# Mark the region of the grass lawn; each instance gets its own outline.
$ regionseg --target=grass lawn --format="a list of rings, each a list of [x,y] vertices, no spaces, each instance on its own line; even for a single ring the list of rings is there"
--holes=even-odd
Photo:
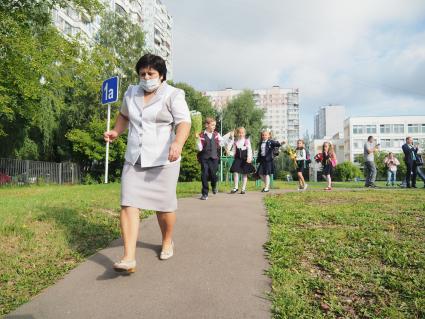
[[[268,273],[272,279],[272,287],[273,317],[278,318],[425,318],[425,190],[402,190],[335,190],[331,192],[313,191],[300,193],[296,192],[266,197],[266,206],[268,210],[270,227],[270,239],[266,246],[271,264]]]
[[[119,206],[120,184],[115,184],[95,185],[61,186],[37,186],[0,189],[0,317],[26,302],[45,288],[54,283],[71,269],[98,250],[104,248],[113,240],[120,236],[119,223]],[[191,196],[199,192],[200,183],[179,183],[178,188],[178,197]],[[142,217],[148,215],[153,212],[143,212]]]
[[[113,240],[120,236],[119,225],[119,202],[120,184],[101,185],[59,186],[39,186],[8,188],[0,188],[0,316],[8,313],[54,283],[69,271],[95,252],[105,247]],[[194,196],[200,193],[200,182],[178,183],[178,197]],[[289,194],[281,198],[273,198],[274,204],[269,198],[267,201],[271,214],[279,214],[271,208],[284,202],[283,208],[287,209],[286,196],[299,196],[304,199],[315,195],[312,191],[301,194]],[[276,181],[274,188],[296,190],[296,182],[289,183]],[[362,188],[362,183],[336,183],[334,188]],[[413,230],[421,241],[416,244],[423,244],[423,238],[418,235],[423,229],[423,218],[416,223],[417,229]],[[233,185],[221,183],[219,187],[220,191],[229,192]],[[254,182],[249,182],[248,191],[260,190],[261,186],[256,187]],[[310,189],[319,189],[324,187],[324,183],[311,183]],[[403,191],[392,191],[397,194],[411,194]],[[330,195],[321,193],[320,198],[325,198]],[[143,212],[143,218],[153,212]],[[407,200],[409,206],[418,204]],[[280,213],[285,214],[286,209]],[[423,192],[417,192],[423,196]],[[273,247],[270,243],[269,248]]]

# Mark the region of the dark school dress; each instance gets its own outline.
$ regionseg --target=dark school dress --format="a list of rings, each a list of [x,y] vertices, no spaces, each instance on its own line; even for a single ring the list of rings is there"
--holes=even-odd
[[[331,157],[329,153],[321,153],[323,154],[322,165],[323,166],[322,171],[322,175],[332,175],[333,169],[333,167],[331,161]]]
[[[230,173],[250,174],[255,172],[255,168],[252,164],[247,162],[248,156],[248,145],[246,144],[245,143],[243,148],[238,148],[235,142],[234,147],[236,148],[235,153],[234,160],[230,169]]]
[[[261,156],[261,145],[263,142],[259,142],[259,147],[257,160],[259,164],[257,171],[258,176],[259,175],[270,175],[275,173],[273,159],[273,148],[275,147],[279,147],[282,145],[277,141],[272,140],[268,140],[264,143],[266,143],[265,150],[265,156]]]

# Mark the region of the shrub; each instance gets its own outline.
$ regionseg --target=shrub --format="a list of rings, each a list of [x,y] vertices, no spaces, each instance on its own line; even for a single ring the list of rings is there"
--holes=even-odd
[[[337,165],[335,171],[335,179],[341,181],[347,181],[352,180],[356,177],[360,177],[362,174],[358,166],[350,162],[346,161]]]

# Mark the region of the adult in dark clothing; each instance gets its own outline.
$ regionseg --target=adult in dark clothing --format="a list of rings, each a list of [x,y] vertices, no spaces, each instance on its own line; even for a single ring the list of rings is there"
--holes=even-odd
[[[406,142],[402,147],[402,148],[404,155],[404,159],[406,166],[406,177],[405,179],[407,188],[416,188],[417,166],[417,165],[416,161],[419,155],[418,154],[418,147],[413,145],[413,139],[412,137],[408,137],[406,138]]]

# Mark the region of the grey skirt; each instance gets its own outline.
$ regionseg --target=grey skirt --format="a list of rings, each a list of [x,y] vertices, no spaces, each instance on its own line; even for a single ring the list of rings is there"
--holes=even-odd
[[[142,209],[153,210],[163,212],[174,212],[177,208],[177,202],[176,189],[180,168],[180,160],[167,165],[154,167],[143,168],[138,164],[133,165],[127,162],[124,165],[121,180],[121,206],[127,206]]]

